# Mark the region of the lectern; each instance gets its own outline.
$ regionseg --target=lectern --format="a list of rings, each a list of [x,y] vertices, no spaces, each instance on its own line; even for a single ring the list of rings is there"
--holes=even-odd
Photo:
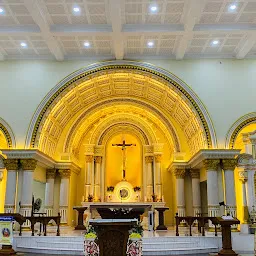
[[[97,234],[100,253],[100,256],[126,256],[126,251],[129,234],[129,230],[137,223],[137,219],[93,219],[89,220],[89,224],[93,226]]]
[[[237,219],[231,216],[223,216],[221,217],[217,217],[217,222],[221,225],[222,231],[222,250],[219,251],[218,255],[221,256],[234,256],[239,255],[232,250],[231,233],[231,225],[238,224],[241,222]]]

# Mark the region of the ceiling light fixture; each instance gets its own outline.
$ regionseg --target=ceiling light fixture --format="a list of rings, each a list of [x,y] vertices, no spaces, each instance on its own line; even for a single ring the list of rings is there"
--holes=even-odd
[[[219,41],[217,40],[215,40],[213,41],[212,42],[213,45],[218,45],[219,43]]]
[[[153,13],[157,12],[158,8],[156,5],[154,5],[150,7],[150,11]]]
[[[84,46],[86,47],[90,47],[90,43],[88,42],[84,42]]]
[[[0,7],[0,14],[3,14],[4,13],[4,9]]]
[[[154,46],[154,42],[152,41],[150,41],[147,43],[148,47],[153,47]]]
[[[73,11],[76,13],[80,12],[80,8],[79,7],[75,7],[74,6]]]
[[[231,11],[235,11],[233,10],[237,9],[237,5],[235,4],[233,4],[229,6],[229,8]]]
[[[25,48],[26,46],[27,48],[27,43],[23,42],[20,43],[21,47]]]

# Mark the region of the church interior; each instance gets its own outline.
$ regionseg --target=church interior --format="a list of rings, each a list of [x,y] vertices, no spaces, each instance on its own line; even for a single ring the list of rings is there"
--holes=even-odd
[[[256,194],[256,114],[255,105],[256,83],[256,0],[32,0],[1,0],[0,5],[0,216],[18,214],[24,217],[34,216],[35,200],[43,217],[60,216],[60,233],[65,232],[72,236],[75,227],[88,224],[90,220],[104,219],[98,209],[146,209],[139,217],[145,232],[145,240],[164,237],[168,240],[158,240],[159,246],[175,236],[175,229],[179,216],[181,221],[179,226],[184,240],[188,234],[188,226],[182,218],[193,217],[199,218],[193,224],[193,233],[199,225],[201,218],[205,218],[207,236],[214,238],[215,219],[222,216],[230,216],[240,223],[231,225],[233,246],[238,253],[254,253],[254,235],[256,228],[255,198]],[[15,227],[13,247],[24,252],[55,254],[53,246],[36,248],[36,240],[29,248],[26,236],[19,237]],[[155,240],[143,241],[144,255],[166,255],[190,253],[184,249],[146,247]],[[216,248],[202,248],[203,253],[221,249],[221,229],[218,225],[218,238]],[[63,249],[63,254],[82,255],[82,249]],[[21,225],[23,231],[30,234],[32,222],[27,220]],[[166,228],[160,235],[154,230],[156,226]],[[77,215],[82,208],[82,225]],[[38,244],[43,237],[35,236]],[[153,225],[150,221],[151,211],[153,215]],[[210,240],[202,244],[212,245]]]

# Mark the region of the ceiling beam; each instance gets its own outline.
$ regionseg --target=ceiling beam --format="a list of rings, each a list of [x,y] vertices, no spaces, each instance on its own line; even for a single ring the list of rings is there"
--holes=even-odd
[[[206,1],[204,0],[197,1],[189,0],[187,3],[184,19],[184,34],[176,50],[176,59],[179,60],[183,59],[189,44],[189,43],[193,37],[193,31],[194,27],[199,20],[201,16],[202,11],[204,8]]]
[[[39,27],[41,31],[41,35],[44,39],[49,48],[49,49],[54,56],[55,56],[56,60],[60,61],[64,60],[64,55],[60,47],[52,34],[51,34],[49,25],[48,25],[42,2],[41,0],[24,0],[24,2],[30,14],[35,22]]]
[[[238,59],[242,59],[246,57],[246,56],[250,51],[256,43],[256,33],[254,32],[255,33],[251,34],[248,36],[240,47],[237,53],[236,58]]]
[[[110,0],[109,3],[109,13],[112,26],[112,31],[113,29],[112,35],[113,43],[115,58],[118,60],[122,60],[124,57],[124,37],[122,31],[122,0]]]

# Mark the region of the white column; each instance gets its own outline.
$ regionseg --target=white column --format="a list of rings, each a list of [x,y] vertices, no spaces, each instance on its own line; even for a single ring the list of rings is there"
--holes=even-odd
[[[174,174],[176,178],[176,198],[177,210],[178,216],[182,216],[182,217],[186,215],[185,208],[185,200],[184,189],[184,185],[185,169],[174,169]]]
[[[46,180],[45,197],[45,208],[47,216],[53,216],[53,212],[54,198],[54,181],[56,173],[56,170],[54,169],[48,169],[46,172]]]
[[[152,171],[153,156],[147,156],[145,157],[146,169],[146,195],[147,201],[151,202],[153,198],[152,199],[153,191],[153,169]]]
[[[59,206],[61,218],[61,224],[67,224],[68,222],[68,214],[69,196],[69,183],[71,171],[68,169],[64,169],[66,170],[59,170],[60,178],[61,176],[60,191],[60,195]]]
[[[7,180],[6,187],[5,204],[4,209],[5,213],[14,213],[15,211],[15,203],[16,193],[17,185],[16,187],[17,176],[18,164],[18,160],[16,159],[4,159],[4,163],[5,167],[7,170]]]
[[[95,177],[94,184],[94,200],[98,202],[101,201],[101,192],[100,194],[101,188],[101,183],[100,185],[101,179],[101,170],[102,160],[102,156],[96,156],[95,159],[95,174],[94,179]]]
[[[203,161],[204,167],[206,168],[207,174],[207,189],[208,209],[208,216],[210,217],[214,217],[219,216],[219,211],[218,192],[218,182],[217,169],[219,162],[219,160],[211,159],[207,159]]]
[[[33,185],[33,178],[35,167],[36,169],[37,161],[34,159],[23,159],[21,160],[20,160],[23,171],[21,199],[20,212],[21,215],[26,216],[31,216],[32,205]],[[23,225],[24,228],[29,228],[30,226],[30,222],[26,221]]]
[[[193,212],[194,216],[200,216],[201,212],[201,203],[200,186],[200,170],[190,170],[190,172],[192,180],[192,192],[193,208]]]
[[[251,212],[253,208],[251,207],[254,206],[255,206],[255,185],[254,180],[255,170],[249,169],[251,170],[247,170],[248,178],[248,180],[245,184],[246,188],[247,200],[247,204],[249,212]]]
[[[155,181],[154,179],[155,183],[155,192],[157,199],[157,201],[162,201],[162,188],[161,167],[161,163],[162,155],[160,154],[156,155],[155,156]]]
[[[86,155],[85,158],[86,162],[86,166],[85,183],[85,201],[89,201],[88,200],[89,195],[91,195],[92,178],[93,164],[94,156],[92,155]]]
[[[235,217],[237,216],[236,199],[235,189],[234,174],[234,170],[236,166],[237,162],[237,160],[235,159],[226,159],[222,160],[222,161],[225,179],[225,194],[226,212],[227,210],[226,215],[228,212],[231,216]]]

